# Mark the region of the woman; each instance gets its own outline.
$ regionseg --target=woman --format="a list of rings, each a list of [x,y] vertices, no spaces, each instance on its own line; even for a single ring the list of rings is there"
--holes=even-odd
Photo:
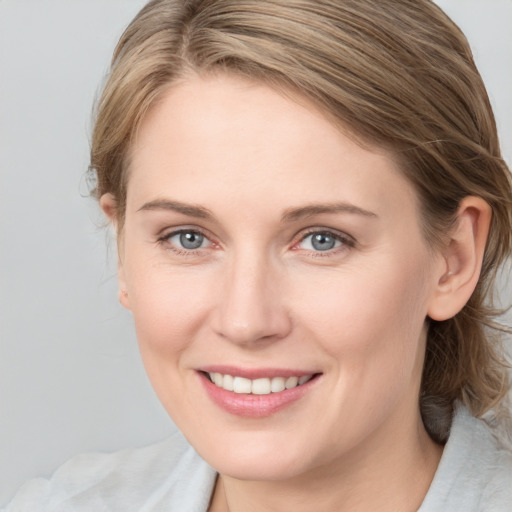
[[[143,361],[157,395],[192,447],[179,438],[139,451],[71,461],[48,484],[28,487],[12,507],[35,503],[47,510],[195,510],[208,511],[309,510],[509,510],[512,505],[512,459],[496,432],[478,418],[493,410],[495,423],[506,424],[504,398],[509,386],[491,301],[495,272],[511,252],[512,190],[509,172],[500,155],[493,114],[464,36],[436,6],[426,1],[158,1],[149,3],[127,28],[116,50],[111,73],[99,104],[90,157],[101,207],[114,224],[118,234],[120,302],[133,313]]]

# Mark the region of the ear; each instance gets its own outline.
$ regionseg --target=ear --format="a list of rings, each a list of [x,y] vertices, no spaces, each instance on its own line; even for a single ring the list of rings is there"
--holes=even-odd
[[[492,214],[490,205],[480,197],[468,196],[461,202],[457,215],[456,224],[449,236],[449,243],[443,251],[445,266],[437,284],[434,294],[429,305],[428,316],[434,320],[442,321],[453,317],[463,308],[471,296],[479,280]]]
[[[129,298],[127,290],[124,269],[124,267],[121,256],[121,250],[118,230],[117,227],[117,202],[112,193],[107,193],[102,195],[99,201],[101,208],[112,224],[116,233],[118,243],[117,244],[119,256],[118,257],[118,267],[119,301],[125,308],[130,309]]]

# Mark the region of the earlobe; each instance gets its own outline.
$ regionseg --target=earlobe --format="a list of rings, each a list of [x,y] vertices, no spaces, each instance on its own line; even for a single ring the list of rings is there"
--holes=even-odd
[[[123,262],[118,258],[118,270],[117,268],[119,290],[118,295],[118,299],[122,306],[129,310],[131,309],[130,304],[129,295],[127,289],[127,284],[125,278],[125,274]]]
[[[121,283],[121,278],[119,284],[120,285],[118,299],[119,297],[119,301],[126,309],[130,309],[130,306],[128,293]]]
[[[117,233],[117,202],[112,193],[107,193],[102,195],[99,202],[102,209],[105,214],[112,223],[115,230]],[[118,273],[119,293],[118,295],[119,301],[125,308],[130,309],[130,303],[125,281],[123,264],[119,255],[118,262]],[[120,250],[119,243],[118,239],[118,250]]]
[[[449,242],[443,252],[445,265],[437,283],[435,292],[429,305],[428,315],[431,319],[440,321],[449,319],[456,315],[465,305],[470,298],[479,280],[492,215],[490,205],[479,197],[469,196],[462,201],[458,210],[456,224],[449,238]]]

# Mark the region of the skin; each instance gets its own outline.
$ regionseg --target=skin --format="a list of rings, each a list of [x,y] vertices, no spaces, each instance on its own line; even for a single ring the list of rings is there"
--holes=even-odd
[[[313,105],[267,87],[225,75],[193,77],[171,87],[143,121],[131,151],[125,224],[120,242],[119,278],[122,304],[133,312],[142,357],[153,387],[174,421],[203,458],[220,473],[210,511],[250,511],[415,510],[422,504],[443,450],[428,437],[420,417],[418,402],[426,339],[425,318],[448,319],[464,305],[477,282],[490,216],[488,206],[477,198],[467,198],[461,206],[457,227],[443,250],[433,251],[423,238],[416,195],[389,154],[375,148],[363,148],[327,120]],[[205,393],[196,369],[216,363],[246,368],[291,368],[322,374],[298,402],[266,418],[242,418],[220,409]],[[333,249],[319,252],[312,244],[310,229],[330,233],[337,241]],[[191,251],[180,246],[179,230],[200,232],[205,236],[202,247]],[[101,199],[103,210],[116,222],[115,199],[109,193]],[[337,211],[309,211],[308,215],[297,215],[297,208],[343,204]],[[208,218],[173,208],[177,204],[207,209]]]

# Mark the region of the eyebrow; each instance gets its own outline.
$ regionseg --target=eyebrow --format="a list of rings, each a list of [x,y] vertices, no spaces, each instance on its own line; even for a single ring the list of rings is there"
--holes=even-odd
[[[162,199],[158,199],[146,203],[136,211],[166,210],[174,211],[185,215],[202,219],[213,219],[213,215],[211,211],[204,207],[182,203],[177,201]]]
[[[326,214],[335,214],[342,213],[358,215],[370,218],[378,218],[378,214],[349,203],[341,202],[342,203],[313,204],[301,207],[286,209],[282,216],[281,222],[286,223],[292,222],[317,215]],[[157,199],[146,203],[136,211],[168,210],[177,212],[185,215],[202,219],[212,220],[214,216],[210,210],[201,206],[193,205],[165,199]]]
[[[368,210],[366,210],[350,203],[343,202],[339,203],[319,204],[308,205],[303,207],[289,209],[285,211],[282,217],[282,222],[292,222],[316,215],[327,214],[333,214],[342,213],[359,215],[370,218],[378,218],[377,214]]]

